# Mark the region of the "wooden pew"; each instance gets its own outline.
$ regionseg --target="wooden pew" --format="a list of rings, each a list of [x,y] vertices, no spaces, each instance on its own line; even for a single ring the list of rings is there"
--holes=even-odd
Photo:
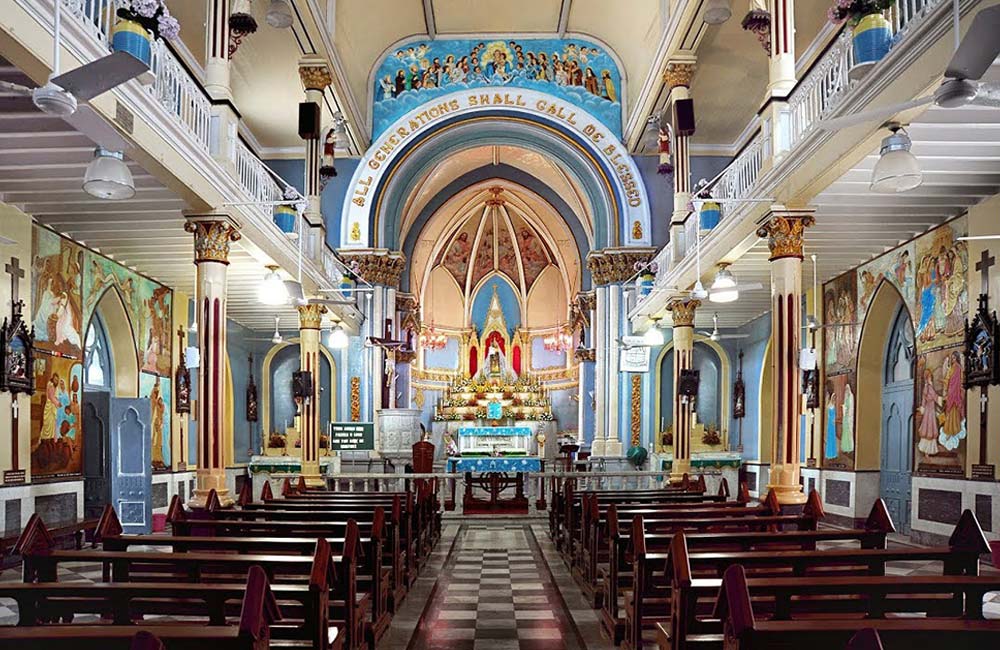
[[[177,623],[132,624],[128,610],[131,599],[140,597],[141,592],[132,586],[126,586],[114,598],[113,611],[117,622],[108,624],[31,625],[32,602],[37,613],[39,604],[26,594],[35,585],[20,585],[27,612],[21,614],[24,625],[0,627],[0,648],[20,650],[35,647],[50,650],[124,650],[131,646],[134,635],[141,630],[154,635],[170,646],[190,650],[269,650],[270,626],[281,619],[281,613],[262,568],[252,568],[248,573],[245,585],[237,585],[235,595],[243,600],[238,625],[219,624],[215,619],[208,625]],[[108,588],[108,592],[119,589],[118,585],[55,584],[54,590],[65,588],[66,596],[98,587]],[[160,583],[149,587],[144,594],[153,598],[164,585]],[[185,594],[197,599],[197,585],[183,585],[193,593]],[[56,591],[49,590],[45,597],[54,600]]]
[[[935,647],[964,650],[991,648],[1000,643],[1000,621],[982,619],[982,593],[1000,588],[1000,577],[964,576],[899,577],[865,576],[854,578],[787,578],[748,580],[742,566],[734,565],[726,570],[714,614],[723,622],[725,648],[736,650],[808,648],[812,650],[840,650],[859,629],[870,628],[877,631],[886,650]],[[841,603],[848,597],[860,608],[856,616],[812,617],[796,618],[790,607],[769,620],[757,620],[750,592],[770,592],[783,603],[790,602],[792,593],[810,597],[809,604],[823,603],[817,596],[842,596],[824,602]],[[952,597],[947,601],[964,604],[957,617],[893,618],[884,616],[890,593],[911,596],[943,595]],[[902,610],[908,602],[921,603],[920,599],[898,598],[890,600]]]
[[[613,505],[608,512],[608,568],[600,577],[602,594],[601,618],[607,632],[617,642],[623,638],[637,604],[641,608],[642,601],[646,596],[644,583],[639,590],[632,589],[634,559],[638,554],[635,545],[639,541],[648,546],[651,538],[668,546],[675,532],[682,531],[691,533],[696,537],[700,534],[735,541],[745,539],[766,539],[773,534],[789,534],[784,528],[793,526],[795,533],[816,532],[817,522],[824,515],[818,494],[813,490],[801,515],[779,515],[766,514],[780,507],[773,492],[768,495],[769,504],[764,515],[755,510],[747,510],[742,517],[732,513],[719,517],[690,517],[688,511],[658,514],[653,533],[647,533],[642,515],[635,515],[631,527],[631,535],[626,525],[620,525],[617,518],[617,508]],[[618,602],[620,595],[625,597],[625,611],[621,613]]]
[[[646,626],[663,619],[669,622],[656,624],[659,650],[681,650],[687,647],[720,642],[722,633],[721,622],[711,616],[711,609],[721,584],[721,577],[729,567],[739,563],[753,579],[794,577],[845,578],[856,576],[886,576],[886,563],[898,561],[940,562],[942,576],[979,576],[980,554],[990,551],[988,543],[972,513],[966,510],[951,536],[947,547],[907,547],[888,549],[835,549],[819,551],[688,552],[685,533],[677,533],[672,540],[664,578],[658,575],[657,566],[659,562],[641,554],[636,559],[637,582],[649,583],[642,591],[654,595],[639,603],[640,610],[630,624],[628,635],[634,648],[635,639],[641,639],[641,629],[633,626],[640,621]],[[659,581],[663,578],[670,584],[667,590]]]

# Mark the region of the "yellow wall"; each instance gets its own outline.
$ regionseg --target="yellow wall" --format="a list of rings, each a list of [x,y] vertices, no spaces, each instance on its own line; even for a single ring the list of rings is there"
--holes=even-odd
[[[4,237],[14,240],[16,244],[0,244],[0,319],[0,323],[11,315],[11,277],[4,269],[13,257],[17,257],[26,276],[19,281],[19,299],[25,302],[23,313],[30,329],[31,310],[31,284],[30,271],[32,264],[32,222],[30,217],[14,207],[0,203],[0,232]],[[12,469],[12,399],[10,392],[1,392],[0,397],[0,470]],[[18,398],[19,411],[18,432],[18,450],[19,468],[25,470],[30,481],[30,435],[31,413],[30,396],[21,393]]]

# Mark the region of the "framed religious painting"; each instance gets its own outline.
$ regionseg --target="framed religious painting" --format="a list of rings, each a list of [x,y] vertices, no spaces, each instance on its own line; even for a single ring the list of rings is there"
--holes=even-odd
[[[250,368],[248,384],[246,391],[246,420],[249,422],[257,422],[259,418],[258,391],[253,374],[253,358],[252,355],[248,357],[248,364]]]
[[[33,350],[34,332],[29,330],[22,316],[23,300],[14,304],[11,318],[5,318],[0,333],[0,391],[8,391],[14,393],[26,393],[30,395],[34,393],[33,363],[34,357]]]
[[[986,296],[980,296],[979,305],[971,324],[966,322],[964,347],[965,363],[965,387],[992,385],[1000,383],[1000,348],[997,341],[1000,336],[1000,328],[995,312],[988,311]]]
[[[802,385],[802,390],[805,397],[805,408],[814,409],[819,407],[819,376],[818,369],[813,368],[808,370],[803,370]]]
[[[739,365],[735,382],[733,388],[733,418],[740,419],[744,418],[746,413],[745,406],[745,384],[742,375],[742,365],[743,353],[741,349],[739,356]]]

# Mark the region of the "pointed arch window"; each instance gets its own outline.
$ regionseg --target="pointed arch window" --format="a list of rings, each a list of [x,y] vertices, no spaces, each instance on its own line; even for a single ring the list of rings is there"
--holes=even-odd
[[[99,315],[95,313],[92,318],[85,340],[84,353],[84,385],[91,388],[111,389],[112,372],[110,351],[105,327]]]

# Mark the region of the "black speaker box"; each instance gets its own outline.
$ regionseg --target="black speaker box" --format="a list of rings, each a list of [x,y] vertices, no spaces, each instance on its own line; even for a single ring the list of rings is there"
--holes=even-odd
[[[693,99],[678,99],[674,103],[675,130],[677,135],[686,136],[691,136],[695,134],[696,129],[694,112]]]
[[[697,397],[700,374],[699,370],[687,369],[682,369],[678,381],[678,391],[680,395],[688,397]]]
[[[295,371],[292,376],[292,389],[293,397],[297,399],[307,399],[313,397],[313,382],[312,373],[308,371]]]
[[[298,127],[298,133],[303,140],[320,139],[321,122],[320,106],[314,102],[303,102],[299,104]]]

